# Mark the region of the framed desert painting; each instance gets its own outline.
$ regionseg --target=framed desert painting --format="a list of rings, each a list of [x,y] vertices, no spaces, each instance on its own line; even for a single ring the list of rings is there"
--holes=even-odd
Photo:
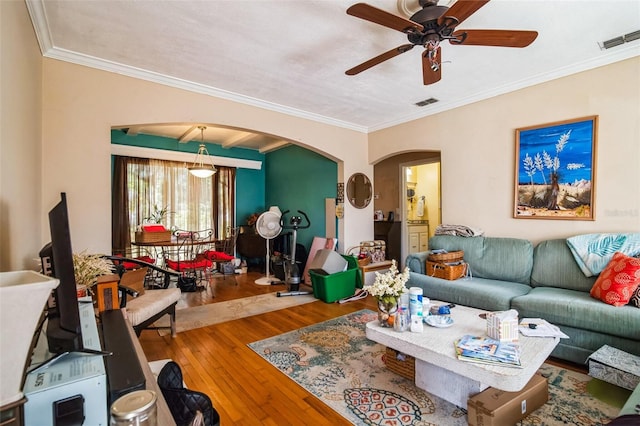
[[[597,139],[597,115],[517,129],[516,128],[514,218],[540,219],[594,220],[596,155]]]

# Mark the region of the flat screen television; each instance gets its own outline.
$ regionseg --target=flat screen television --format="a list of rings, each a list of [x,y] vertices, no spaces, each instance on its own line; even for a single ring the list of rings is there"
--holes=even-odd
[[[49,211],[49,220],[51,239],[51,243],[46,245],[40,252],[44,273],[49,274],[61,281],[53,293],[54,302],[48,311],[46,333],[49,351],[54,354],[59,354],[67,352],[83,351],[82,333],[75,279],[72,248],[66,197],[66,193],[61,193],[61,200]]]
[[[81,352],[91,354],[107,355],[110,353],[85,347],[83,343],[81,321],[76,286],[68,211],[67,206],[66,193],[63,192],[59,203],[54,206],[49,213],[49,220],[51,240],[40,252],[44,274],[53,276],[59,280],[59,285],[53,292],[53,304],[48,307],[46,333],[49,352],[57,356],[72,352]]]

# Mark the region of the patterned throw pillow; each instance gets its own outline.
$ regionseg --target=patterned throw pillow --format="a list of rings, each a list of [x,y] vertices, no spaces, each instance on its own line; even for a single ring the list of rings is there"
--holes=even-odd
[[[608,264],[600,274],[590,292],[591,296],[613,306],[623,306],[629,302],[640,284],[640,259],[628,256],[620,252],[616,252]]]
[[[640,285],[634,292],[630,302],[628,303],[630,304],[640,308]],[[640,253],[639,253],[634,256],[634,257],[638,259],[640,259]]]
[[[640,308],[640,285],[634,292],[629,303],[630,304]]]

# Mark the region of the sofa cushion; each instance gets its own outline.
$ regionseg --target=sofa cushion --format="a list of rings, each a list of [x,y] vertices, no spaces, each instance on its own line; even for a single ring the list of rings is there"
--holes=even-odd
[[[590,291],[594,284],[596,279],[595,277],[586,277],[580,269],[564,239],[553,239],[540,242],[535,248],[533,255],[533,267],[531,275],[531,287],[537,287],[541,286],[550,287],[555,287],[586,292]]]
[[[535,287],[525,296],[517,297],[512,300],[512,308],[517,310],[521,318],[527,317],[542,318],[558,326],[568,326],[622,337],[627,339],[640,340],[640,309],[629,305],[620,307],[615,307],[601,302],[592,298],[587,292],[549,287]]]
[[[616,306],[622,306],[627,304],[631,299],[635,290],[637,290],[640,283],[640,259],[627,256],[620,252],[616,252],[600,274],[590,292],[591,296],[604,302]]]
[[[491,311],[500,311],[510,309],[512,298],[528,293],[532,289],[528,285],[517,283],[494,280],[475,277],[471,278],[464,278],[451,281],[412,272],[406,287],[419,287],[423,289],[424,296],[431,299],[449,302],[456,304],[474,307]]]
[[[482,237],[464,237],[445,235],[438,235],[430,238],[429,245],[430,249],[444,249],[448,251],[464,250],[464,260],[468,263],[473,277],[514,282],[529,285],[533,263],[533,247],[530,241],[522,239],[510,238]]]

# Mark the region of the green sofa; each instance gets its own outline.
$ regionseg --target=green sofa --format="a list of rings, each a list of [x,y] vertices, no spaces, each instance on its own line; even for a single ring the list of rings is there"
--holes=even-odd
[[[408,256],[406,262],[411,271],[407,287],[421,287],[426,297],[490,311],[517,310],[520,318],[530,317],[543,318],[559,327],[570,339],[562,339],[551,356],[577,363],[585,363],[590,355],[605,344],[640,356],[640,308],[631,305],[615,307],[590,297],[589,292],[597,277],[586,278],[575,261],[564,239],[544,240],[535,247],[528,240],[511,238],[477,237],[464,237],[440,235],[431,238],[429,242],[430,249],[463,250],[465,260],[469,267],[471,277],[450,281],[426,275],[427,252],[416,253]]]

